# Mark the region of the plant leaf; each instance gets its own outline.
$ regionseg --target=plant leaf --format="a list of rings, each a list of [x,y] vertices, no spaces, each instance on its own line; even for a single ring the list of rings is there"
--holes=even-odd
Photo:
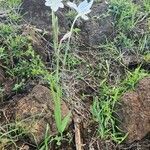
[[[71,112],[69,112],[64,118],[62,121],[61,126],[61,132],[64,132],[65,128],[66,128],[71,116]]]

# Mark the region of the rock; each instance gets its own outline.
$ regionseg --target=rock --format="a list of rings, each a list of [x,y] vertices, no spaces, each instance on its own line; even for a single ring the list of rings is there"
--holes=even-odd
[[[108,10],[108,3],[107,5],[105,1],[101,3],[99,3],[97,4],[92,7],[92,10],[91,13],[87,16],[91,16],[90,17],[89,21],[85,21],[81,26],[81,32],[82,38],[86,44],[88,43],[89,45],[95,47],[93,46],[98,46],[103,43],[106,42],[106,38],[107,40],[113,37],[114,32],[113,27],[113,23],[112,25],[113,20],[111,16],[109,15],[106,16],[106,14]]]
[[[25,131],[25,132],[33,143],[39,144],[44,139],[46,130],[49,125],[49,135],[53,135],[57,133],[57,131],[55,121],[53,116],[54,110],[54,106],[51,94],[49,89],[41,85],[36,85],[33,89],[28,95],[20,99],[12,101],[4,105],[0,110],[4,110],[2,117],[0,119],[0,124],[5,126],[6,122],[17,122],[16,126],[19,127]],[[69,110],[65,103],[65,102],[62,101],[62,117],[66,116],[69,112]]]
[[[120,103],[121,103],[121,108],[118,112],[118,113],[121,118],[121,123],[119,127],[127,133],[128,133],[128,136],[126,140],[127,143],[131,143],[135,141],[140,140],[146,136],[150,131],[150,77],[146,77],[140,81],[139,82],[135,91],[131,91],[127,92],[124,94]]]
[[[33,25],[34,25],[40,28],[47,28],[49,26],[50,22],[50,10],[49,8],[45,6],[44,2],[46,1],[44,0],[23,0],[21,7],[21,11],[24,16],[24,18],[25,20]]]
[[[141,64],[143,62],[143,58],[141,56],[132,54],[124,54],[122,58],[122,61],[124,65],[128,67]]]
[[[90,17],[89,21],[86,21],[82,20],[82,22],[78,24],[79,20],[78,18],[77,25],[81,30],[81,37],[83,42],[87,44],[87,43],[91,46],[96,46],[104,42],[109,39],[112,38],[114,32],[113,27],[113,20],[111,16],[110,15],[106,15],[108,10],[109,5],[104,1],[96,4],[92,7],[92,11],[91,12],[88,16]],[[51,12],[50,8],[45,6],[45,0],[23,0],[22,6],[21,7],[22,13],[24,17],[24,20],[31,23],[31,25],[35,25],[37,28],[41,29],[45,29],[49,31],[51,31]],[[60,30],[62,31],[59,33],[66,33],[66,32],[69,28],[69,19],[68,21],[66,16],[65,18],[65,14],[68,10],[66,6],[64,9],[59,9],[56,13],[58,17],[59,25],[61,25]]]
[[[38,54],[42,60],[43,62],[48,63],[50,60],[51,62],[52,53],[51,48],[49,43],[41,34],[43,31],[39,29],[38,30],[35,26],[29,25],[23,25],[21,29],[22,31],[22,35],[27,36],[30,41],[36,54]],[[47,38],[50,40],[52,39],[49,39],[53,36],[49,35],[48,36]]]
[[[51,22],[51,11],[50,7],[45,6],[45,0],[23,0],[21,7],[21,12],[24,18],[24,20],[25,20],[33,25],[35,25],[37,28],[45,30],[44,29],[50,30]],[[63,27],[66,28],[67,24],[66,25],[67,22],[62,12],[61,13],[61,9],[59,9],[59,11],[57,13],[58,19],[59,17],[59,22],[61,26],[61,30]]]
[[[137,87],[137,92],[139,96],[139,99],[143,100],[142,101],[142,106],[145,111],[147,111],[148,114],[148,111],[150,115],[150,77],[146,77],[148,78],[145,78],[139,82],[138,86]]]

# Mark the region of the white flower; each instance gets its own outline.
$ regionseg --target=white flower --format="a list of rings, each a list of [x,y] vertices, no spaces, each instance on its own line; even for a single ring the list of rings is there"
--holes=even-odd
[[[51,7],[51,8],[55,13],[57,11],[59,7],[62,8],[64,8],[64,6],[62,2],[62,0],[46,0],[45,5]]]
[[[77,12],[79,17],[80,15],[84,20],[88,20],[88,17],[86,15],[91,12],[91,8],[94,0],[92,0],[89,2],[86,0],[85,0],[78,5],[78,6],[75,4],[71,2],[67,2],[67,3],[70,7],[75,9]]]

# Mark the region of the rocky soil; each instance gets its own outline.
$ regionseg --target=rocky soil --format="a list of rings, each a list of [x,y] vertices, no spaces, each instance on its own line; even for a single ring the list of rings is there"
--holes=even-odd
[[[1,112],[1,116],[0,121],[1,126],[5,125],[7,123],[19,122],[19,124],[17,124],[17,128],[21,128],[27,132],[27,135],[32,142],[37,144],[41,143],[44,138],[47,127],[49,127],[50,128],[49,133],[51,135],[55,135],[57,132],[56,125],[53,116],[54,110],[54,106],[51,94],[49,89],[48,88],[41,85],[36,85],[29,94],[19,99],[20,98],[10,100],[9,103],[2,104],[4,105],[0,107]],[[69,110],[65,103],[62,100],[62,115],[65,116],[69,113]]]
[[[101,43],[105,45],[107,40],[110,42],[114,39],[118,31],[114,28],[114,18],[110,15],[103,16],[104,12],[106,15],[109,7],[105,0],[93,6],[92,11],[89,15],[91,20],[87,21],[79,20],[74,27],[81,28],[80,36],[73,41],[82,44],[77,53],[83,62],[85,61],[89,63],[88,67],[83,63],[77,66],[75,72],[71,71],[66,72],[62,75],[65,94],[64,98],[62,101],[62,116],[64,117],[71,109],[73,116],[69,122],[67,130],[71,136],[70,140],[72,140],[69,144],[64,140],[60,149],[74,150],[77,146],[76,139],[76,134],[80,137],[83,144],[83,149],[88,150],[136,150],[149,150],[150,146],[150,77],[146,77],[139,81],[134,90],[126,91],[117,105],[117,119],[120,120],[119,127],[123,132],[129,134],[123,143],[118,145],[110,140],[103,140],[98,137],[96,131],[97,125],[91,118],[91,113],[90,111],[94,96],[98,93],[99,83],[97,79],[97,74],[92,75],[93,71],[89,72],[90,67],[96,69],[99,60],[107,63],[106,59],[111,64],[110,68],[103,67],[111,72],[106,75],[112,85],[114,80],[122,78],[125,72],[122,68],[134,70],[138,65],[143,64],[140,66],[149,71],[150,69],[150,64],[147,60],[145,63],[143,56],[134,53],[130,53],[125,49],[121,55],[120,64],[116,63],[118,58],[108,58],[110,52],[109,51],[103,61],[100,56],[104,53],[102,48],[100,55],[97,55],[96,47],[98,47]],[[42,143],[45,135],[45,131],[49,128],[48,133],[52,136],[57,134],[56,126],[53,114],[54,114],[54,105],[50,89],[39,78],[32,81],[29,79],[25,89],[20,93],[16,93],[12,92],[12,86],[14,83],[14,79],[7,78],[5,74],[5,70],[2,66],[0,61],[0,85],[4,86],[3,94],[0,93],[0,113],[0,131],[3,132],[8,130],[9,126],[13,127],[15,123],[16,128],[26,131],[25,139],[20,139],[15,143],[24,150],[34,150],[36,145]],[[44,5],[44,0],[23,0],[21,7],[21,11],[24,21],[20,26],[21,34],[25,36],[29,36],[33,47],[48,69],[53,67],[52,62],[53,53],[52,48],[49,42],[52,38],[51,27],[50,9]],[[64,14],[69,10],[61,10],[57,13],[61,26],[61,32],[60,37],[69,29],[70,21]],[[134,31],[135,36],[141,37],[142,33],[147,31],[147,26],[142,22]],[[8,145],[2,145],[0,140],[0,147],[6,147],[6,149],[14,150],[15,148]],[[80,77],[76,75],[79,71],[86,78],[76,81]],[[53,149],[59,149],[52,145]],[[100,75],[104,72],[98,72]],[[44,32],[44,36],[40,35]],[[88,50],[90,46],[92,50]],[[102,66],[98,66],[99,69]]]
[[[118,113],[121,118],[120,119],[121,122],[120,127],[123,130],[128,134],[126,141],[129,143],[143,139],[147,135],[150,133],[150,92],[150,78],[148,77],[143,79],[137,84],[135,91],[130,91],[125,93],[122,98],[121,102],[120,102],[122,109],[120,109],[119,113]]]

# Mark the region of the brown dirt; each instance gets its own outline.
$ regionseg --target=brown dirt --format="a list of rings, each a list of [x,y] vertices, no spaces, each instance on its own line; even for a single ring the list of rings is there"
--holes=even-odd
[[[21,27],[22,33],[22,35],[27,36],[30,41],[32,44],[34,51],[35,49],[36,54],[38,54],[41,58],[44,63],[49,64],[47,63],[51,64],[51,62],[49,62],[53,59],[51,58],[52,56],[52,52],[51,47],[49,43],[49,42],[51,39],[52,35],[48,35],[47,31],[45,34],[45,37],[46,35],[48,40],[47,40],[40,34],[43,34],[43,30],[39,29],[34,26],[26,24],[24,25]]]
[[[49,125],[50,129],[50,135],[53,135],[57,133],[55,122],[53,117],[54,107],[52,98],[49,89],[41,85],[36,85],[33,89],[28,95],[20,99],[10,100],[9,103],[4,104],[1,108],[2,115],[0,119],[0,123],[2,127],[8,123],[18,122],[18,127],[20,127],[24,129],[27,133],[27,135],[32,142],[33,143],[37,143],[39,144],[44,138],[46,130],[47,125]],[[69,110],[65,103],[62,100],[62,115],[65,116],[69,113]]]
[[[135,91],[130,91],[125,93],[122,98],[122,101],[120,102],[122,107],[120,110],[121,115],[121,122],[120,128],[124,130],[127,134],[128,132],[128,138],[127,136],[126,142],[130,143],[143,139],[150,131],[150,102],[149,104],[150,98],[150,77],[146,77],[148,78],[145,78],[139,82]]]
[[[0,84],[2,84],[4,82],[5,76],[4,70],[0,67]]]
[[[74,74],[65,73],[62,78],[68,81],[62,84],[68,91],[65,94],[67,100],[71,100],[68,102],[71,106],[74,114],[80,120],[79,124],[83,145],[83,149],[88,150],[124,150],[122,149],[131,150],[149,150],[149,137],[144,137],[149,131],[149,108],[150,106],[148,102],[150,97],[149,92],[150,91],[149,84],[149,79],[144,79],[139,83],[135,92],[126,93],[123,98],[123,103],[122,112],[120,118],[125,121],[121,128],[125,128],[125,132],[129,132],[128,140],[129,144],[117,145],[110,140],[101,140],[97,135],[97,124],[90,121],[91,119],[90,107],[93,101],[93,97],[96,93],[99,82],[96,78],[91,78],[91,73],[85,64],[78,66],[76,72],[80,73],[84,80],[74,80],[78,77]],[[40,143],[43,139],[47,124],[50,124],[50,134],[52,135],[56,133],[56,126],[54,122],[53,113],[54,109],[51,94],[49,89],[41,85],[36,85],[30,92],[31,86],[26,86],[28,93],[25,97],[25,93],[20,96],[23,98],[11,98],[11,94],[12,86],[14,82],[13,79],[4,80],[5,73],[0,67],[0,84],[3,84],[5,88],[5,95],[9,96],[9,102],[6,102],[0,105],[0,124],[5,125],[6,123],[21,122],[20,126],[27,130],[27,139],[17,141],[16,144],[23,149],[27,150],[32,148],[36,150],[35,145],[31,145],[31,143]],[[51,64],[51,46],[48,44],[51,39],[51,32],[46,33],[47,38],[45,40],[42,36],[44,29],[51,31],[50,23],[51,23],[50,9],[44,5],[44,0],[23,0],[23,3],[21,7],[26,24],[21,28],[23,36],[29,36],[32,44],[35,50],[41,57],[44,62]],[[93,6],[93,10],[89,15],[92,19],[89,21],[75,24],[77,27],[81,28],[81,43],[83,43],[93,47],[101,43],[105,42],[106,38],[111,40],[114,36],[113,20],[111,16],[104,17],[103,13],[107,13],[108,7],[105,0],[97,5]],[[101,56],[97,56],[97,51],[88,51],[86,46],[85,48],[81,47],[80,56],[84,60],[94,68],[96,68],[100,60]],[[134,55],[125,55],[123,62],[127,67],[134,64],[139,64],[143,61]],[[73,145],[69,146],[68,142],[63,141],[62,146],[55,149],[67,150],[75,150],[74,135],[75,130],[73,126],[69,131],[71,130],[73,139]],[[68,27],[68,23],[60,9],[57,15],[59,16],[62,31]],[[111,67],[109,71],[111,71],[110,75],[118,79],[119,69],[110,60]],[[68,108],[64,102],[62,102],[62,112],[63,116],[69,112]],[[133,31],[136,32],[140,31],[141,35],[145,30],[145,22],[138,25],[141,30]],[[14,150],[16,148],[8,146],[6,149]],[[56,147],[55,142],[53,147]],[[31,25],[25,25],[30,23]],[[139,140],[141,141],[134,141]]]
[[[98,4],[92,7],[92,11],[89,15],[91,19],[89,21],[85,21],[80,27],[82,29],[81,32],[82,41],[84,41],[84,43],[93,47],[96,47],[105,42],[106,42],[106,38],[108,40],[112,39],[113,36],[114,38],[114,33],[113,20],[111,16],[102,16],[107,13],[108,9],[108,4],[104,1]]]
[[[50,13],[51,11],[49,7],[45,6],[45,0],[23,0],[21,8],[21,12],[24,17],[25,21],[26,21],[31,24],[35,26],[39,29],[43,29],[44,30],[46,29],[51,31],[51,17]],[[66,19],[61,11],[59,11],[57,15],[59,19],[60,22],[59,23],[61,24],[61,28],[62,30],[67,28],[67,23]]]

